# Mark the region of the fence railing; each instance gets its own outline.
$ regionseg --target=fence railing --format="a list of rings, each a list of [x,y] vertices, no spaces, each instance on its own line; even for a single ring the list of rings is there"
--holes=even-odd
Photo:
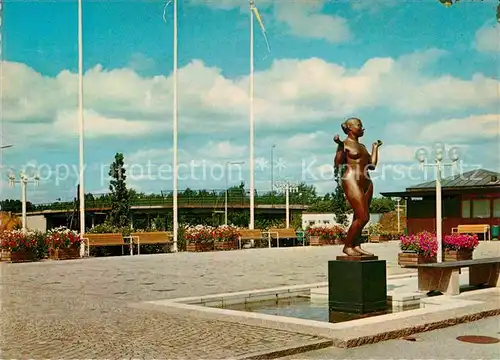
[[[225,200],[224,196],[214,196],[190,197],[178,196],[178,207],[204,207],[223,208],[225,204]],[[131,206],[157,207],[169,207],[173,206],[173,197],[146,198],[136,198],[130,200]],[[74,202],[53,202],[55,203],[35,204],[30,207],[29,211],[58,210],[72,210],[79,205]],[[111,199],[85,199],[85,209],[107,209],[111,207]],[[285,205],[285,199],[278,196],[255,197],[255,205]],[[229,196],[227,200],[228,207],[243,206],[250,204],[250,198],[243,196]],[[296,199],[290,198],[290,205],[306,205],[302,199]]]

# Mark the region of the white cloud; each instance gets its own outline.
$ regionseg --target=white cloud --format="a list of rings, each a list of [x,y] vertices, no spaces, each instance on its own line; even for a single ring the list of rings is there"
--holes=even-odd
[[[308,1],[290,1],[286,3],[281,2],[276,4],[275,13],[277,20],[286,24],[289,33],[294,36],[307,38],[322,39],[332,43],[336,43],[348,41],[352,38],[352,34],[348,25],[348,21],[343,17],[335,15],[326,15],[321,12],[325,2],[324,0],[310,0]]]
[[[154,59],[150,58],[145,55],[141,53],[134,53],[131,57],[128,66],[132,69],[137,71],[141,71],[150,69],[155,66],[155,62]]]
[[[497,25],[491,26],[484,26],[477,31],[475,35],[475,46],[478,51],[485,52],[500,52],[500,25]]]
[[[476,73],[469,80],[449,76],[431,77],[423,74],[426,67],[447,53],[432,49],[395,58],[372,58],[359,68],[348,68],[316,58],[302,60],[292,59],[276,60],[269,69],[255,73],[255,120],[260,130],[276,128],[296,128],[307,124],[312,127],[368,109],[386,107],[396,114],[407,116],[426,114],[436,111],[455,111],[469,109],[484,109],[498,105],[500,81]],[[143,77],[128,68],[107,70],[99,64],[86,72],[84,77],[85,119],[88,137],[138,136],[171,130],[172,78],[163,76]],[[23,63],[4,62],[4,119],[7,123],[5,129],[8,136],[25,137],[38,141],[57,138],[57,132],[67,137],[76,134],[77,75],[66,70],[54,77],[43,76]],[[218,68],[206,66],[201,60],[194,60],[179,70],[179,129],[181,133],[201,133],[248,129],[248,76],[228,79]]]
[[[278,25],[283,25],[286,32],[291,35],[306,38],[321,39],[333,43],[344,42],[350,40],[352,36],[347,20],[340,16],[323,14],[322,10],[327,0],[321,0],[294,1],[288,0],[257,0],[256,4],[265,25],[269,29],[269,22],[276,21]],[[247,13],[249,8],[248,0],[221,0],[217,1],[195,0],[189,0],[189,3],[196,5],[202,5],[221,10],[231,10],[239,8],[242,13]],[[274,12],[274,17],[266,17],[264,11],[272,7]]]
[[[455,142],[469,142],[479,140],[485,140],[500,139],[500,114],[488,114],[484,115],[476,115],[463,118],[447,119],[430,124],[424,127],[419,137],[430,142],[435,141],[443,141],[443,138],[451,139]]]

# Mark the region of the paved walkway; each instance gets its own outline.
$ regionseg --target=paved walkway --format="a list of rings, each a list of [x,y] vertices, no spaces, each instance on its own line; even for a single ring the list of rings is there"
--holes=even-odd
[[[311,336],[244,325],[196,318],[184,313],[163,313],[129,308],[126,303],[133,302],[238,291],[327,281],[327,261],[340,254],[340,246],[317,248],[254,249],[228,252],[190,253],[90,259],[67,261],[1,265],[1,358],[66,358],[107,358],[114,359],[132,358],[211,359],[232,358],[251,353],[273,350],[291,345],[307,344],[317,339]],[[367,248],[388,262],[388,274],[407,272],[396,265],[398,242],[381,244],[368,244]],[[500,243],[481,243],[474,257],[492,256],[500,253]]]

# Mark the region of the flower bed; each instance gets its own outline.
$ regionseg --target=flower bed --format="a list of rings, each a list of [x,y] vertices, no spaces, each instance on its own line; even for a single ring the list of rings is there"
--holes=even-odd
[[[58,228],[52,229],[47,232],[47,242],[49,245],[49,258],[56,260],[62,260],[80,258],[80,247],[81,241],[80,236],[77,232],[70,230],[65,227],[60,227]]]
[[[310,245],[317,246],[333,244],[341,244],[345,237],[345,230],[341,227],[337,225],[332,226],[316,226],[310,227],[305,231],[310,240]]]
[[[185,233],[185,237],[187,242],[186,249],[189,252],[193,252],[210,251],[214,249],[215,228],[210,226],[198,225],[196,226],[187,228]]]
[[[398,254],[398,264],[403,267],[408,266],[413,266],[417,264],[436,262],[437,246],[437,241],[435,235],[427,231],[423,231],[414,235],[404,236],[400,237],[400,247],[403,252]]]
[[[69,230],[65,228],[57,228],[47,232],[35,231],[29,230],[25,232],[18,230],[0,231],[1,260],[13,262],[35,261],[48,257],[52,259],[62,259],[79,258],[80,250],[79,249],[80,241],[78,233]]]
[[[443,240],[443,261],[452,261],[471,260],[473,257],[473,252],[475,248],[479,245],[479,240],[477,234],[470,235],[468,234],[453,234],[449,235],[446,235]]]
[[[436,234],[425,231],[412,235],[402,236],[400,246],[402,253],[398,254],[398,264],[401,266],[409,266],[422,263],[435,262],[437,253],[437,241]],[[479,245],[479,241],[477,235],[459,234],[452,234],[444,236],[442,244],[443,254],[443,261],[456,261],[472,259],[474,249]]]
[[[187,242],[186,249],[189,252],[198,252],[216,250],[232,250],[238,248],[238,240],[240,233],[236,227],[225,225],[216,228],[209,226],[197,225],[199,226],[189,227],[186,230],[185,237]]]
[[[223,225],[214,230],[214,250],[233,250],[238,248],[238,241],[240,234],[237,228],[227,225]]]
[[[373,224],[368,227],[369,241],[375,243],[386,242],[390,240],[390,234],[382,228],[381,224],[377,223]]]
[[[43,233],[36,231],[28,231],[24,232],[21,230],[9,230],[0,232],[0,245],[2,252],[2,260],[4,261],[19,262],[32,261],[37,258],[44,256],[43,250],[46,245],[44,241]]]

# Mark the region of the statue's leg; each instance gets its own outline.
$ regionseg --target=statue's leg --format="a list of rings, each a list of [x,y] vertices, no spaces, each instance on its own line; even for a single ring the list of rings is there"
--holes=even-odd
[[[354,212],[353,220],[348,230],[343,251],[346,254],[351,256],[362,255],[362,253],[355,248],[355,243],[364,226],[365,226],[369,219],[369,209],[367,208],[367,204],[364,192],[361,187],[356,178],[354,176],[349,178],[344,179],[343,186],[346,197]]]
[[[361,253],[365,255],[373,256],[373,254],[361,248],[362,233],[363,229],[369,221],[369,210],[373,195],[373,185],[370,181],[370,185],[369,185],[367,190],[364,195],[366,200],[367,206],[367,212],[366,217],[363,218],[367,220],[366,221],[361,228],[355,240],[354,248],[356,251]]]

